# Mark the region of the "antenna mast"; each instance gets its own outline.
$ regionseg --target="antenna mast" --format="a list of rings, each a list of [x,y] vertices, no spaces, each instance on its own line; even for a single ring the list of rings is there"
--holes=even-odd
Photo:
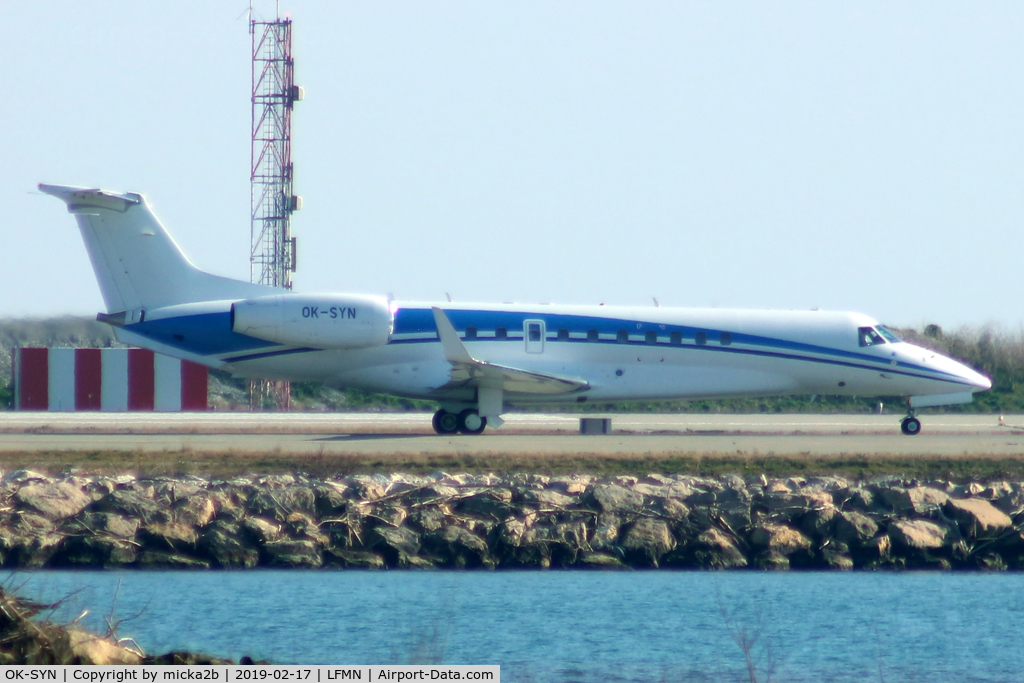
[[[252,19],[250,10],[250,31],[252,39],[251,154],[251,210],[250,281],[284,289],[292,289],[291,274],[296,270],[296,239],[291,235],[290,216],[301,207],[301,198],[293,194],[294,169],[291,157],[291,117],[294,103],[303,99],[303,90],[294,83],[294,63],[292,55],[292,21],[288,18],[263,23]],[[290,402],[290,384],[278,381],[254,380],[250,382],[250,409],[261,410],[267,398],[274,402],[279,410],[287,410]]]

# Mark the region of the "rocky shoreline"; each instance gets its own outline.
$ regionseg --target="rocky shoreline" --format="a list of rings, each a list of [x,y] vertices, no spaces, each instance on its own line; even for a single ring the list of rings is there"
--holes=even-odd
[[[50,476],[23,470],[7,474],[0,482],[0,561],[5,568],[111,568],[196,569],[269,567],[286,568],[513,568],[892,569],[1024,569],[1024,482],[958,484],[890,479],[859,483],[835,477],[773,479],[705,478],[686,476],[607,477],[473,474],[357,475],[322,480],[295,475],[252,476],[213,482],[198,477]]]

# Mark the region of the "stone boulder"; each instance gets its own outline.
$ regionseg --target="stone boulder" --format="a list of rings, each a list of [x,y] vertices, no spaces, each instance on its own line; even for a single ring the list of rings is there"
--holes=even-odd
[[[279,523],[258,517],[246,517],[241,524],[241,532],[253,541],[260,544],[273,543],[280,539],[282,528]]]
[[[442,484],[431,484],[414,489],[403,495],[404,499],[417,502],[432,502],[447,501],[457,496],[460,491],[455,487]]]
[[[139,527],[139,521],[116,513],[98,512],[86,512],[66,524],[65,529],[74,533],[85,533],[106,535],[126,539],[133,539]]]
[[[750,542],[752,546],[775,555],[787,556],[801,550],[808,550],[811,546],[810,540],[799,531],[788,526],[779,524],[766,524],[754,528],[750,533]]]
[[[403,507],[396,503],[382,505],[375,505],[366,512],[366,516],[390,526],[395,527],[401,526],[408,517],[408,511]]]
[[[616,516],[603,513],[598,516],[596,525],[590,540],[590,545],[593,550],[597,551],[614,548],[618,545],[618,541],[621,523],[621,520]]]
[[[218,566],[226,568],[250,568],[256,566],[259,561],[259,554],[257,550],[244,543],[236,536],[219,528],[213,528],[204,533],[199,542],[198,547],[201,552],[215,562]]]
[[[46,518],[55,521],[75,516],[92,502],[92,498],[78,488],[63,482],[32,484],[20,488],[14,496],[14,500],[19,507],[33,511]]]
[[[550,483],[552,487],[567,495],[579,495],[585,493],[587,489],[593,481],[593,477],[582,475],[574,475],[567,477],[563,477],[553,478]]]
[[[0,560],[5,567],[29,569],[43,567],[51,560],[65,537],[59,533],[55,533],[53,523],[47,519],[38,515],[26,514],[16,516],[10,525],[0,526]]]
[[[209,569],[211,562],[181,553],[144,549],[138,555],[137,564],[140,568],[153,569]]]
[[[119,488],[91,505],[90,510],[100,512],[111,512],[135,519],[142,523],[157,522],[164,523],[172,521],[172,516],[168,507],[159,502],[145,492]]]
[[[238,490],[233,491],[225,490],[210,490],[205,493],[214,503],[216,511],[217,519],[232,521],[239,521],[244,518],[247,513],[246,506],[246,500],[242,491]]]
[[[563,509],[575,504],[577,500],[574,496],[570,496],[551,489],[544,489],[540,490],[528,490],[523,492],[522,498],[525,502],[535,504],[542,507],[549,508]]]
[[[820,549],[820,555],[823,563],[827,568],[843,571],[848,571],[853,569],[854,563],[848,548],[844,543],[829,543]]]
[[[172,506],[173,515],[176,522],[199,528],[205,527],[212,522],[216,514],[216,504],[211,496],[204,494],[197,494],[178,501]]]
[[[288,540],[265,544],[262,548],[268,558],[268,564],[272,567],[293,567],[316,568],[322,566],[323,560],[319,546],[311,540]]]
[[[709,569],[728,569],[746,567],[749,563],[743,552],[738,548],[736,540],[724,532],[716,528],[712,527],[703,532],[690,544],[684,547],[680,546],[662,560],[662,564],[667,566],[688,567],[697,567]]]
[[[464,513],[491,517],[497,520],[502,520],[514,513],[515,507],[511,504],[512,494],[509,489],[496,489],[475,494],[464,498],[458,503],[457,510]]]
[[[368,546],[372,549],[379,551],[385,558],[390,566],[408,566],[411,558],[415,557],[420,553],[421,545],[420,535],[407,527],[397,527],[381,526],[373,529],[368,536]]]
[[[594,552],[581,552],[577,565],[587,568],[598,569],[628,569],[629,567],[625,564],[616,556],[610,553]]]
[[[616,484],[602,484],[594,487],[589,494],[590,502],[598,507],[600,511],[610,513],[637,511],[643,507],[644,500],[642,495],[632,490]]]
[[[764,495],[763,500],[769,516],[772,520],[789,522],[811,511],[820,510],[831,510],[834,506],[832,494],[824,490],[806,489],[798,493],[780,492],[769,492]]]
[[[187,551],[194,550],[198,541],[198,533],[193,527],[180,523],[172,522],[170,523],[154,523],[146,525],[139,530],[139,538],[148,549],[162,551]]]
[[[993,503],[1006,514],[1015,516],[1024,512],[1024,489],[1020,488],[1019,485],[1014,485],[1014,489],[1000,497]]]
[[[519,552],[515,554],[519,562],[528,566],[536,564],[546,567],[553,565],[568,566],[575,564],[581,551],[588,548],[587,539],[587,526],[583,521],[552,522],[548,520],[527,527],[523,534]]]
[[[325,533],[321,531],[319,523],[312,517],[300,512],[294,512],[288,516],[285,521],[284,528],[293,540],[304,539],[311,540],[320,545],[326,545],[329,541],[329,536]]]
[[[122,646],[112,638],[104,638],[77,627],[71,627],[66,630],[66,637],[71,653],[67,660],[93,665],[138,665],[142,663],[142,657],[137,653]]]
[[[52,478],[44,474],[30,470],[21,469],[10,472],[4,475],[2,479],[2,483],[9,486],[22,487],[34,483],[48,484],[53,482]]]
[[[440,558],[445,563],[456,568],[469,568],[485,566],[494,566],[487,543],[482,539],[463,527],[455,526],[447,526],[439,531],[424,536],[424,547],[432,554]]]
[[[348,568],[371,569],[383,569],[386,565],[385,559],[380,554],[371,552],[336,548],[329,548],[324,551],[324,562]]]
[[[346,494],[348,493],[348,487],[342,484],[328,481],[317,485],[313,487],[315,499],[315,509],[317,514],[321,517],[326,517],[335,515],[344,511],[347,504]]]
[[[313,513],[316,505],[316,498],[312,489],[305,486],[290,486],[280,489],[262,489],[249,502],[250,509],[258,515],[283,521],[291,514],[295,512]]]
[[[432,532],[440,530],[446,524],[446,517],[445,510],[439,506],[435,505],[426,505],[412,510],[408,518],[409,522],[424,532]]]
[[[52,562],[58,566],[78,566],[116,568],[135,563],[138,552],[138,545],[125,539],[95,536],[74,536],[65,538]]]
[[[911,550],[924,551],[933,551],[941,548],[946,545],[949,534],[947,528],[939,524],[925,520],[915,519],[913,520],[898,520],[891,522],[888,526],[888,533],[895,545]]]
[[[867,542],[877,534],[879,526],[871,517],[856,511],[841,511],[835,516],[834,527],[834,533],[836,540],[849,546],[857,546]]]
[[[368,502],[376,500],[387,495],[387,485],[373,479],[372,477],[364,475],[358,475],[351,478],[348,495],[355,499]]]
[[[656,567],[660,558],[676,546],[676,542],[666,522],[648,518],[640,518],[625,531],[622,543],[622,547],[630,558],[639,563]]]
[[[833,499],[836,506],[842,509],[852,509],[861,512],[870,511],[875,504],[875,496],[870,489],[859,487],[849,487],[836,490],[833,493]]]
[[[903,514],[911,513],[921,515],[932,513],[946,502],[949,498],[948,494],[938,489],[926,487],[896,488],[880,487],[877,492],[879,498],[896,512]]]
[[[990,538],[1013,526],[1013,522],[1010,517],[998,509],[988,501],[980,498],[950,499],[943,507],[946,514],[956,521],[964,535],[974,538]]]
[[[673,522],[682,522],[686,520],[689,515],[689,509],[683,502],[673,497],[666,497],[655,500],[653,510],[661,516]]]
[[[810,537],[819,539],[829,537],[834,531],[835,524],[838,513],[835,508],[831,507],[814,509],[804,515],[800,522],[800,527],[803,533]]]

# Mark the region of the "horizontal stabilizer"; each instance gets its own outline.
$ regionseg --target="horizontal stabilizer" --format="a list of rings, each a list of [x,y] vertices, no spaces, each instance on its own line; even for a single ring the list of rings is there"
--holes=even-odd
[[[474,387],[500,388],[506,392],[521,394],[548,395],[568,393],[589,389],[589,383],[583,379],[531,371],[495,364],[473,358],[466,348],[444,311],[436,306],[432,308],[438,332],[446,358],[453,365],[450,380],[442,389]]]

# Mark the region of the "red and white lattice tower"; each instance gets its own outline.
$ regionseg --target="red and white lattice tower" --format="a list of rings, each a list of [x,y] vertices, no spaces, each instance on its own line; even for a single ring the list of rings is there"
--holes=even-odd
[[[291,155],[291,119],[294,103],[302,99],[302,89],[294,83],[294,63],[292,55],[292,20],[279,18],[271,22],[249,21],[252,40],[251,154],[251,236],[250,269],[251,281],[285,289],[291,289],[291,274],[296,269],[296,240],[291,234],[290,219],[292,213],[301,207],[301,199],[293,193],[294,170]],[[278,409],[287,410],[290,399],[290,387],[287,382],[255,380],[250,382],[250,408],[260,410],[267,402],[276,405]]]

